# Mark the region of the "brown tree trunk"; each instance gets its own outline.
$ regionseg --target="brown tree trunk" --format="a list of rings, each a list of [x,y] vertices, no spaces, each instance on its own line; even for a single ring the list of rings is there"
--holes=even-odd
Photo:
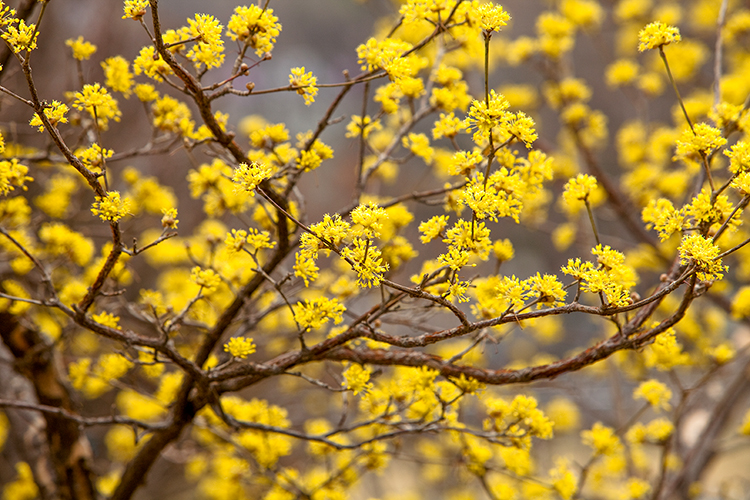
[[[0,313],[0,337],[13,355],[15,359],[14,367],[16,371],[28,379],[34,387],[38,403],[67,410],[74,411],[70,394],[59,370],[53,348],[40,333],[27,328],[21,324],[16,316],[6,313]],[[92,454],[88,439],[80,430],[77,423],[62,416],[48,413],[42,413],[46,424],[46,436],[51,469],[55,475],[54,481],[57,491],[53,496],[61,499],[82,500],[95,499],[97,495],[93,484],[90,466]]]

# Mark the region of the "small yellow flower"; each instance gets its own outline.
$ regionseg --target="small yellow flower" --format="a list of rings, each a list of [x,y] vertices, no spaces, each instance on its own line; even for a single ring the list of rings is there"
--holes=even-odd
[[[260,231],[254,228],[250,228],[246,237],[246,242],[248,246],[252,247],[252,252],[256,252],[263,248],[272,248],[276,246],[276,242],[270,241],[270,234],[266,231]]]
[[[14,52],[18,53],[25,50],[29,51],[34,50],[37,46],[36,42],[38,34],[35,24],[26,24],[25,20],[21,19],[18,23],[18,27],[11,25],[7,26],[5,32],[0,36],[10,44]]]
[[[71,48],[74,58],[80,61],[86,60],[90,58],[96,51],[97,47],[93,44],[84,40],[82,36],[80,36],[76,39],[70,39],[66,40],[65,44]]]
[[[566,460],[558,458],[556,462],[556,467],[549,472],[552,480],[552,485],[555,491],[565,500],[570,500],[576,492],[578,481]]]
[[[435,216],[419,225],[419,230],[422,235],[420,237],[420,241],[425,244],[442,235],[447,225],[449,216],[445,215],[438,216]]]
[[[581,202],[589,200],[590,196],[597,190],[597,181],[595,177],[587,174],[578,174],[576,178],[571,178],[564,187],[563,198],[566,208],[572,213],[576,213],[585,206]]]
[[[356,364],[352,364],[342,373],[344,380],[340,385],[352,391],[355,396],[361,392],[368,392],[374,385],[370,382],[371,370],[369,367],[364,368],[362,365]]]
[[[170,66],[156,52],[154,46],[147,46],[142,48],[139,54],[133,62],[133,68],[136,75],[143,73],[147,76],[159,82],[163,81],[163,75],[172,73]]]
[[[125,0],[124,5],[124,14],[121,19],[127,19],[138,20],[142,18],[146,13],[146,9],[149,5],[149,0]]]
[[[51,125],[55,126],[59,123],[68,123],[68,119],[65,115],[69,109],[67,105],[58,101],[54,100],[50,105],[44,108],[44,113]],[[37,127],[39,132],[44,132],[44,126],[39,116],[36,113],[29,123],[33,127]]]
[[[295,305],[294,310],[295,319],[300,325],[300,327],[314,329],[319,328],[328,322],[332,318],[335,324],[340,324],[343,320],[342,315],[346,308],[340,303],[338,299],[330,299],[323,297],[317,299],[307,300],[303,303],[301,302]]]
[[[179,222],[177,218],[177,209],[173,208],[162,209],[163,216],[161,220],[161,223],[164,228],[176,229]]]
[[[17,159],[13,158],[14,159],[0,161],[0,194],[4,195],[18,187],[27,190],[25,183],[27,181],[33,181],[33,178],[26,175],[28,172],[28,167],[19,163]]]
[[[726,267],[722,264],[722,260],[718,257],[721,251],[719,247],[714,243],[712,239],[707,239],[698,233],[693,233],[683,238],[679,248],[680,260],[680,264],[687,264],[692,261],[696,265],[698,277],[703,280],[721,280]]]
[[[446,114],[441,113],[439,120],[435,122],[432,131],[432,135],[435,140],[445,137],[452,138],[465,129],[465,125],[463,121],[455,116],[453,112]]]
[[[671,408],[669,403],[672,393],[668,386],[654,379],[651,379],[644,382],[635,390],[633,395],[635,399],[644,399],[653,407],[657,410],[661,409],[668,410]]]
[[[649,24],[642,29],[639,33],[639,40],[638,49],[641,53],[646,50],[657,48],[667,45],[673,42],[681,42],[681,36],[678,28],[657,21]]]
[[[207,68],[218,67],[224,62],[224,43],[221,38],[221,34],[223,27],[213,16],[205,14],[196,14],[194,19],[188,18],[189,27],[186,30],[190,38],[198,38],[197,42],[185,55],[195,63],[196,67],[200,68],[203,63]]]
[[[99,314],[92,315],[92,319],[98,323],[113,328],[120,330],[119,322],[120,318],[109,313],[105,311]]]
[[[475,13],[479,16],[480,25],[484,32],[488,34],[494,31],[499,31],[502,27],[507,25],[507,23],[510,19],[510,15],[500,5],[496,5],[491,2],[478,6]]]
[[[159,98],[158,92],[152,84],[146,84],[137,84],[134,89],[135,93],[139,100],[143,102],[150,102],[155,100]]]
[[[117,102],[106,89],[98,83],[92,84],[85,84],[81,92],[76,92],[73,107],[80,110],[86,110],[91,116],[97,120],[99,126],[106,130],[109,119],[119,122],[121,115]]]
[[[368,287],[379,286],[382,281],[384,273],[388,271],[389,265],[383,262],[382,252],[368,241],[356,237],[353,241],[353,246],[344,248],[341,253],[342,259],[347,259],[352,262],[353,269],[358,273],[358,285],[363,288]]]
[[[409,133],[408,136],[403,137],[402,142],[403,146],[409,149],[412,153],[421,158],[427,163],[430,163],[434,155],[434,150],[430,145],[428,137],[424,134],[418,133]]]
[[[227,34],[232,40],[236,40],[254,49],[257,55],[261,56],[272,51],[277,37],[282,29],[277,17],[273,15],[273,8],[262,8],[255,5],[236,7],[227,25],[228,30]]]
[[[292,68],[289,77],[290,84],[296,91],[296,92],[304,97],[305,103],[308,106],[313,103],[318,92],[317,84],[317,77],[313,76],[312,72],[305,72],[305,67],[295,67],[297,68]]]
[[[126,59],[120,56],[115,56],[107,59],[100,64],[104,72],[106,80],[106,85],[113,90],[120,92],[127,98],[132,94],[133,79],[133,75],[130,70],[129,63]]]
[[[594,424],[591,430],[582,431],[581,435],[583,439],[583,443],[593,449],[596,455],[602,455],[609,456],[613,455],[622,449],[622,444],[612,428],[604,426],[600,421]]]
[[[676,142],[676,157],[684,157],[694,153],[708,154],[713,150],[726,144],[727,140],[723,136],[721,130],[705,123],[697,123],[693,129],[688,128],[683,131],[680,137]]]
[[[750,143],[743,141],[739,141],[729,148],[723,152],[730,160],[730,170],[736,174],[750,170]]]
[[[499,261],[508,261],[514,258],[514,250],[511,240],[507,239],[498,240],[494,242],[493,247],[493,253]]]
[[[254,353],[257,350],[252,338],[240,337],[232,337],[224,346],[224,351],[229,353],[234,357],[244,359],[250,354]]]
[[[215,290],[217,286],[221,283],[221,277],[214,271],[210,269],[206,269],[204,270],[197,266],[191,270],[191,280],[209,292]]]
[[[125,216],[130,214],[129,210],[131,205],[129,198],[121,198],[119,191],[109,191],[105,197],[97,197],[91,209],[92,213],[99,216],[104,221],[117,222]]]
[[[233,182],[241,189],[254,195],[255,188],[263,182],[271,177],[273,170],[262,163],[256,162],[252,162],[251,164],[241,163],[235,170],[232,177]]]
[[[372,131],[382,130],[382,126],[379,120],[374,120],[368,115],[361,117],[358,115],[352,115],[350,123],[346,127],[347,133],[344,135],[349,138],[353,138],[361,136],[366,140]]]
[[[360,205],[351,211],[351,219],[355,226],[354,234],[365,238],[380,237],[383,224],[388,218],[387,212],[373,203],[366,205]]]
[[[637,63],[630,59],[620,59],[609,65],[606,71],[606,81],[608,86],[613,87],[617,87],[631,84],[635,82],[640,73],[640,69]]]

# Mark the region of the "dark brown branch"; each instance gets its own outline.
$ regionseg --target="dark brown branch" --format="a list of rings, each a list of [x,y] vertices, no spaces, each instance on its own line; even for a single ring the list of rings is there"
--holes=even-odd
[[[0,312],[0,338],[16,359],[15,368],[33,384],[37,399],[42,406],[59,409],[59,412],[44,412],[43,416],[46,423],[46,435],[51,465],[55,475],[54,481],[57,487],[57,494],[62,500],[96,499],[96,493],[93,483],[94,476],[91,471],[92,457],[91,448],[85,435],[81,432],[78,423],[65,417],[64,413],[73,413],[73,403],[62,374],[58,371],[59,360],[55,360],[55,353],[52,346],[48,345],[40,333],[22,326],[15,315]]]
[[[70,420],[82,426],[87,427],[117,424],[127,425],[133,427],[138,427],[147,430],[154,430],[163,427],[161,424],[152,424],[129,418],[116,415],[107,417],[86,417],[79,415],[64,408],[4,399],[0,399],[0,407],[30,410],[45,414],[49,414]]]

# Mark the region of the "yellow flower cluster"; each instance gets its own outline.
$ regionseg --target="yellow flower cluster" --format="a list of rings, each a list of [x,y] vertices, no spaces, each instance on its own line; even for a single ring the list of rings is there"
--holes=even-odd
[[[198,266],[195,266],[191,271],[190,279],[195,283],[208,292],[214,291],[221,282],[221,278],[213,269],[202,269]]]
[[[654,379],[650,379],[640,384],[633,393],[634,399],[643,399],[647,401],[649,405],[658,410],[662,409],[667,411],[671,409],[669,402],[672,396],[672,391],[664,384]]]
[[[502,6],[490,2],[477,7],[475,13],[479,16],[480,26],[485,33],[490,33],[494,31],[499,31],[502,27],[507,25],[507,23],[510,19],[510,15],[505,11]]]
[[[107,86],[113,90],[122,93],[124,97],[128,98],[132,94],[133,79],[133,75],[130,71],[129,64],[127,60],[121,56],[115,56],[107,59],[101,63],[102,68],[105,76]]]
[[[719,257],[720,249],[711,239],[706,238],[700,234],[692,233],[683,237],[679,247],[680,263],[685,264],[691,263],[695,265],[700,279],[708,281],[720,280],[723,278],[726,268]]]
[[[341,252],[341,256],[351,262],[353,269],[357,272],[358,278],[357,282],[362,287],[368,287],[379,286],[382,281],[384,273],[389,270],[389,265],[383,261],[381,250],[371,245],[370,240],[364,240],[360,238],[355,238],[351,247],[345,247]]]
[[[93,256],[95,248],[91,240],[78,232],[74,231],[64,224],[60,223],[47,223],[42,226],[38,234],[40,241],[47,245],[47,251],[51,255],[64,255],[77,265],[82,267],[88,265]]]
[[[149,0],[125,0],[123,10],[124,8],[124,14],[121,19],[126,19],[139,20],[145,15],[147,7],[149,6]]]
[[[266,231],[261,231],[255,228],[249,228],[249,231],[232,229],[226,236],[225,243],[231,252],[238,252],[243,249],[254,255],[262,248],[272,248],[276,246],[276,242],[270,240],[270,234]]]
[[[294,309],[295,313],[295,319],[303,329],[318,329],[328,322],[329,318],[333,320],[334,324],[340,324],[343,320],[342,315],[346,308],[335,298],[331,299],[324,297],[311,300],[306,300],[295,305]]]
[[[621,441],[612,428],[605,426],[600,422],[596,422],[592,428],[581,433],[583,443],[591,447],[596,455],[611,456],[621,451],[622,447]]]
[[[59,123],[68,123],[67,117],[65,116],[69,109],[67,105],[58,101],[54,100],[49,106],[44,108],[44,113],[51,125],[55,126]],[[29,123],[32,127],[37,127],[39,132],[44,132],[44,127],[43,122],[39,116],[36,113]]]
[[[0,36],[10,45],[15,53],[34,50],[37,46],[37,42],[38,32],[35,24],[26,24],[25,19],[14,19],[12,23],[4,26],[5,30]]]
[[[705,123],[698,123],[691,129],[685,129],[677,142],[676,157],[685,157],[691,154],[697,153],[705,155],[709,153],[714,149],[718,148],[726,144],[727,140],[722,135],[721,130]]]
[[[484,420],[484,428],[504,433],[517,439],[519,443],[529,443],[531,437],[537,437],[543,439],[550,439],[553,435],[553,424],[545,414],[538,408],[538,404],[535,398],[523,395],[517,395],[509,404],[506,400],[499,398],[486,398],[484,402],[488,419]]]
[[[80,36],[75,39],[69,39],[65,42],[67,46],[71,47],[72,53],[74,58],[80,61],[87,60],[97,51],[97,47],[93,44],[84,40],[82,36]]]
[[[256,51],[257,56],[261,56],[272,51],[277,37],[282,29],[277,17],[273,15],[273,9],[251,5],[250,7],[244,6],[236,7],[227,26],[228,30],[228,36],[233,40],[237,40]]]
[[[362,65],[361,70],[373,71],[375,69],[384,69],[394,84],[394,90],[398,89],[404,96],[417,97],[424,92],[424,85],[422,80],[417,77],[418,72],[427,65],[427,61],[414,53],[408,53],[413,45],[406,41],[390,38],[380,41],[371,37],[367,42],[357,47],[358,62]]]
[[[28,181],[33,181],[32,177],[26,175],[29,171],[28,167],[18,162],[18,160],[14,158],[10,160],[0,160],[0,194],[6,195],[17,187],[21,187],[24,191],[28,188],[24,185]]]
[[[372,372],[370,368],[357,364],[351,364],[342,374],[344,381],[340,384],[347,389],[352,391],[354,395],[356,395],[362,392],[366,392],[372,389],[373,385],[370,381],[370,377]]]
[[[86,397],[93,399],[98,397],[112,389],[111,382],[122,378],[133,366],[133,362],[117,353],[103,354],[92,368],[90,358],[82,358],[68,366],[68,372],[71,384],[74,388],[83,392]],[[107,322],[112,323],[112,319],[107,316],[98,316]]]
[[[657,336],[653,343],[648,346],[645,351],[645,364],[649,367],[654,367],[661,371],[668,371],[677,366],[686,365],[690,363],[690,356],[682,351],[681,345],[677,342],[674,330],[670,329]]]
[[[662,22],[653,22],[644,27],[638,34],[639,43],[638,50],[643,51],[662,47],[671,43],[681,41],[681,36],[678,28],[666,24]]]
[[[598,245],[591,251],[597,258],[598,267],[589,261],[582,262],[579,258],[569,259],[567,265],[562,267],[562,272],[578,280],[583,290],[592,293],[605,295],[607,305],[617,307],[627,306],[631,303],[630,290],[636,284],[637,276],[634,269],[625,263],[625,257],[622,253],[607,246]]]
[[[248,355],[253,353],[257,350],[252,338],[240,337],[232,337],[224,346],[224,351],[229,353],[236,358],[245,359]]]
[[[119,109],[117,101],[110,95],[106,88],[97,83],[93,84],[85,84],[81,92],[76,92],[74,98],[73,107],[80,110],[86,110],[102,129],[106,130],[108,127],[109,120],[119,121],[122,113]]]
[[[156,51],[153,46],[148,46],[142,48],[139,54],[133,62],[133,67],[135,75],[139,75],[142,73],[158,82],[164,81],[164,75],[172,74],[172,70],[169,66]]]
[[[97,196],[96,200],[92,206],[91,211],[94,215],[98,215],[103,221],[113,222],[117,222],[125,216],[130,214],[130,210],[131,202],[129,198],[122,198],[118,191],[109,191],[104,198]]]
[[[232,181],[241,189],[249,193],[253,196],[256,188],[264,181],[270,178],[273,172],[271,168],[255,161],[250,164],[240,163],[232,175]]]
[[[313,103],[318,92],[317,83],[317,77],[313,76],[312,72],[305,72],[305,67],[297,67],[291,69],[289,79],[290,86],[294,88],[298,93],[304,97],[305,104],[309,105]]]
[[[194,39],[198,42],[186,53],[186,57],[193,61],[198,69],[204,64],[207,68],[212,68],[221,66],[224,61],[224,43],[221,37],[223,26],[213,16],[205,14],[196,14],[194,18],[187,18],[188,26],[185,30],[185,34],[192,39]]]

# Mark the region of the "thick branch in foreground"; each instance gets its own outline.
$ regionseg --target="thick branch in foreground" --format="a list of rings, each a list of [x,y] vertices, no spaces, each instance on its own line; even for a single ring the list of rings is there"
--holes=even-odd
[[[32,382],[38,400],[42,405],[59,408],[64,412],[73,412],[73,403],[62,376],[58,371],[54,351],[44,340],[40,334],[21,325],[17,317],[8,313],[0,313],[0,336],[15,358],[15,369]],[[61,414],[44,412],[47,442],[54,471],[58,497],[62,499],[81,500],[96,498],[91,472],[92,452],[87,437],[81,431],[77,423]]]

